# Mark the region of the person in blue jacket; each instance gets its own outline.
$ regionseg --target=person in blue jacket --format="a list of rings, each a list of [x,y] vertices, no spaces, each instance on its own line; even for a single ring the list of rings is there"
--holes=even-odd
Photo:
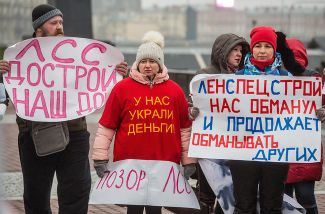
[[[261,213],[281,214],[285,182],[288,171],[288,163],[250,161],[230,160],[229,163],[233,181],[235,204],[235,214],[255,214],[257,202],[259,197]],[[259,75],[292,76],[288,71],[281,69],[282,62],[280,54],[276,52],[277,46],[277,36],[273,28],[266,26],[260,26],[252,29],[250,35],[251,40],[250,47],[251,52],[246,55],[244,62],[244,67],[245,68],[235,73],[238,75]]]

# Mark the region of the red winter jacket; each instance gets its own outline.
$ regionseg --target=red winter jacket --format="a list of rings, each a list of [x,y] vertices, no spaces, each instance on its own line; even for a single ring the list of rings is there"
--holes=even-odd
[[[323,162],[323,150],[322,148],[322,153],[321,162],[313,163],[290,163],[289,166],[288,176],[286,182],[287,183],[295,183],[305,181],[317,181],[321,180],[322,176],[322,172],[323,166],[322,168]]]
[[[115,135],[114,150],[113,155],[114,161],[130,159],[171,161],[180,164],[181,161],[183,165],[198,162],[195,158],[188,157],[188,150],[190,139],[191,126],[192,122],[188,119],[188,105],[184,94],[181,88],[174,82],[168,79],[167,69],[165,66],[162,72],[157,74],[152,82],[144,75],[137,71],[137,65],[134,63],[129,77],[121,81],[115,85],[108,99],[102,116],[99,122],[100,124],[93,146],[92,160],[108,160],[108,152],[114,133]]]

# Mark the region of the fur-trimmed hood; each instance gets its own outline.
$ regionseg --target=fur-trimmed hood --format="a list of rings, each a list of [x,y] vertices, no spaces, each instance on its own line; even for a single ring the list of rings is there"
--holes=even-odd
[[[237,46],[237,45],[241,45],[243,49],[242,54],[242,59],[239,66],[239,69],[243,68],[243,60],[245,56],[249,51],[249,45],[245,39],[234,34],[228,33],[230,34],[223,34],[218,37],[217,38],[214,43],[212,48],[211,57],[211,64],[215,69],[215,71],[220,71],[217,73],[229,73],[228,70],[227,65],[228,57],[233,48]]]

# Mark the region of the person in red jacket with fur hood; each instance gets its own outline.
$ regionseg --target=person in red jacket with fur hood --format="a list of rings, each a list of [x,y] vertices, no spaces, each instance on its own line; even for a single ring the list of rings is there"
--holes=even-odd
[[[316,163],[290,163],[289,166],[288,176],[286,182],[285,189],[285,193],[293,198],[293,192],[295,192],[295,195],[298,202],[300,204],[305,208],[308,214],[318,214],[318,211],[314,192],[315,182],[320,180],[322,176],[322,169],[323,161]],[[290,70],[294,76],[307,76],[322,77],[318,72],[306,69],[308,65],[308,61],[306,49],[303,43],[299,40],[294,38],[286,39],[284,34],[280,32],[277,32],[278,38],[278,46],[282,55],[283,62],[286,69]],[[319,119],[322,120],[322,116],[319,116],[319,112],[323,109],[319,109],[317,112]],[[324,104],[324,95],[323,97],[323,106]]]

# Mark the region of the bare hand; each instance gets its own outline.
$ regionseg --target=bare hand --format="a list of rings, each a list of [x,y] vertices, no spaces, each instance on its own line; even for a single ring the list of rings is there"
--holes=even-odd
[[[5,73],[10,71],[10,67],[8,61],[2,60],[0,60],[0,73]]]
[[[128,69],[127,64],[126,62],[122,62],[118,64],[117,64],[115,68],[118,73],[124,77],[126,77],[128,74]]]
[[[316,115],[318,119],[322,122],[324,122],[325,120],[325,106],[324,106],[321,108],[316,110]]]

